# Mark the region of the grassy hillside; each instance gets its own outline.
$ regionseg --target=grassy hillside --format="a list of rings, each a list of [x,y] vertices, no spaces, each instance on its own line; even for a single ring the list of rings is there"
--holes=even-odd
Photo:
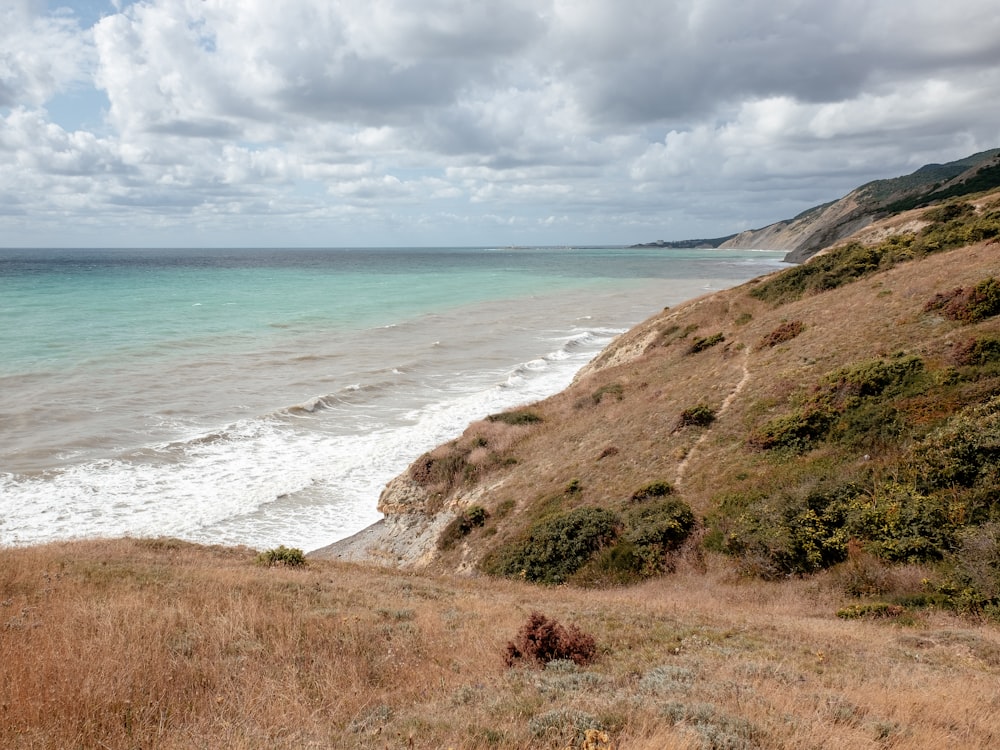
[[[910,620],[836,617],[836,608],[848,605],[832,576],[748,584],[708,561],[680,560],[676,573],[629,588],[595,590],[407,573],[312,561],[306,567],[261,567],[249,550],[205,548],[170,540],[120,540],[0,550],[0,746],[7,748],[517,748],[659,750],[666,748],[987,748],[1000,736],[1000,715],[995,706],[1000,647],[998,631],[939,611],[921,613]],[[505,663],[507,649],[534,610],[592,637],[597,648],[591,662]]]
[[[881,596],[894,604],[951,606],[965,611],[995,612],[1000,604],[1000,520],[995,487],[1000,423],[1000,196],[903,215],[895,223],[780,274],[662,312],[613,343],[568,390],[536,405],[472,425],[462,437],[420,458],[408,476],[425,494],[427,510],[456,516],[439,543],[436,570],[476,567],[486,573],[546,583],[617,584],[667,572],[684,546],[725,554],[745,574],[768,578],[810,573],[834,566],[864,568],[871,582],[850,584],[859,593]],[[893,584],[893,564],[926,565],[925,581],[916,588]]]

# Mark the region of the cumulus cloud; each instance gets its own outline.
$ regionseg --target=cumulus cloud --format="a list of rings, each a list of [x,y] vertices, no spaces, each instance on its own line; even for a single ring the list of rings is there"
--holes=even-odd
[[[39,14],[39,3],[28,0],[9,0],[0,9],[0,108],[14,107],[19,105],[38,106],[54,94],[85,77],[91,49],[86,33],[81,30],[73,17],[59,14],[51,16]]]
[[[296,236],[300,244],[408,242],[405,234],[375,235],[412,229],[414,242],[468,242],[479,226],[482,241],[539,242],[621,242],[726,232],[775,220],[841,194],[862,182],[1000,145],[1000,17],[989,0],[803,2],[799,0],[508,0],[502,3],[471,0],[286,0],[146,0],[102,4],[96,0],[50,12],[42,2],[14,0],[0,11],[0,194],[7,202],[7,236],[60,238],[59,224],[79,212],[84,224],[109,227],[124,244],[134,244],[120,218],[127,213],[165,242],[187,240],[195,232],[240,230],[237,241]],[[103,122],[55,125],[46,111],[81,87],[107,97]]]

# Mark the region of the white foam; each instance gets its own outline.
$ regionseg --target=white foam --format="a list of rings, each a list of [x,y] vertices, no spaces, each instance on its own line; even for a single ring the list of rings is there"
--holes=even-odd
[[[131,535],[165,535],[206,542],[239,543],[261,548],[282,544],[312,549],[342,538],[377,520],[376,501],[381,488],[421,453],[460,434],[467,424],[484,416],[548,396],[566,386],[578,368],[596,352],[609,336],[582,332],[560,338],[579,343],[572,352],[562,347],[513,368],[499,377],[487,371],[474,372],[437,390],[425,390],[418,406],[381,419],[372,417],[369,402],[339,405],[335,412],[324,410],[325,400],[318,396],[286,411],[287,418],[244,419],[221,430],[114,459],[87,462],[33,477],[0,476],[0,543],[21,544],[76,537]]]

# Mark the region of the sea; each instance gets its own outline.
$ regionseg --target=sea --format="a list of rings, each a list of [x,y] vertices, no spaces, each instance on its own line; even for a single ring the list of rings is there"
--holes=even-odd
[[[459,435],[471,421],[551,395],[569,385],[575,373],[621,332],[666,307],[781,268],[780,252],[643,248],[528,248],[236,249],[0,249],[0,547],[69,539],[118,536],[159,537],[268,549],[282,544],[310,551],[350,535],[381,518],[375,504],[384,485],[426,451]]]

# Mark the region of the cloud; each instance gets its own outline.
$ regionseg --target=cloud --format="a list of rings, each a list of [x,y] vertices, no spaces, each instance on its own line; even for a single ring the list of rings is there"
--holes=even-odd
[[[249,239],[295,234],[303,245],[328,240],[332,227],[366,234],[412,227],[436,245],[483,230],[486,243],[500,227],[509,242],[633,241],[654,237],[717,234],[777,219],[837,196],[862,182],[1000,145],[1000,18],[990,0],[827,3],[797,0],[510,0],[501,4],[468,0],[286,0],[142,0],[48,12],[42,3],[17,0],[0,13],[0,191],[18,207],[17,227],[30,227],[33,216],[59,239],[57,216],[83,215],[97,227],[105,215],[111,227],[129,206],[165,241],[222,226],[238,216]],[[67,123],[63,93],[90,87],[107,97],[103,123]],[[46,113],[58,100],[61,128]]]
[[[84,79],[91,56],[91,48],[87,36],[72,17],[63,15],[45,16],[36,15],[38,3],[29,0],[8,0],[0,9],[0,109],[22,105],[39,106],[57,92]]]

